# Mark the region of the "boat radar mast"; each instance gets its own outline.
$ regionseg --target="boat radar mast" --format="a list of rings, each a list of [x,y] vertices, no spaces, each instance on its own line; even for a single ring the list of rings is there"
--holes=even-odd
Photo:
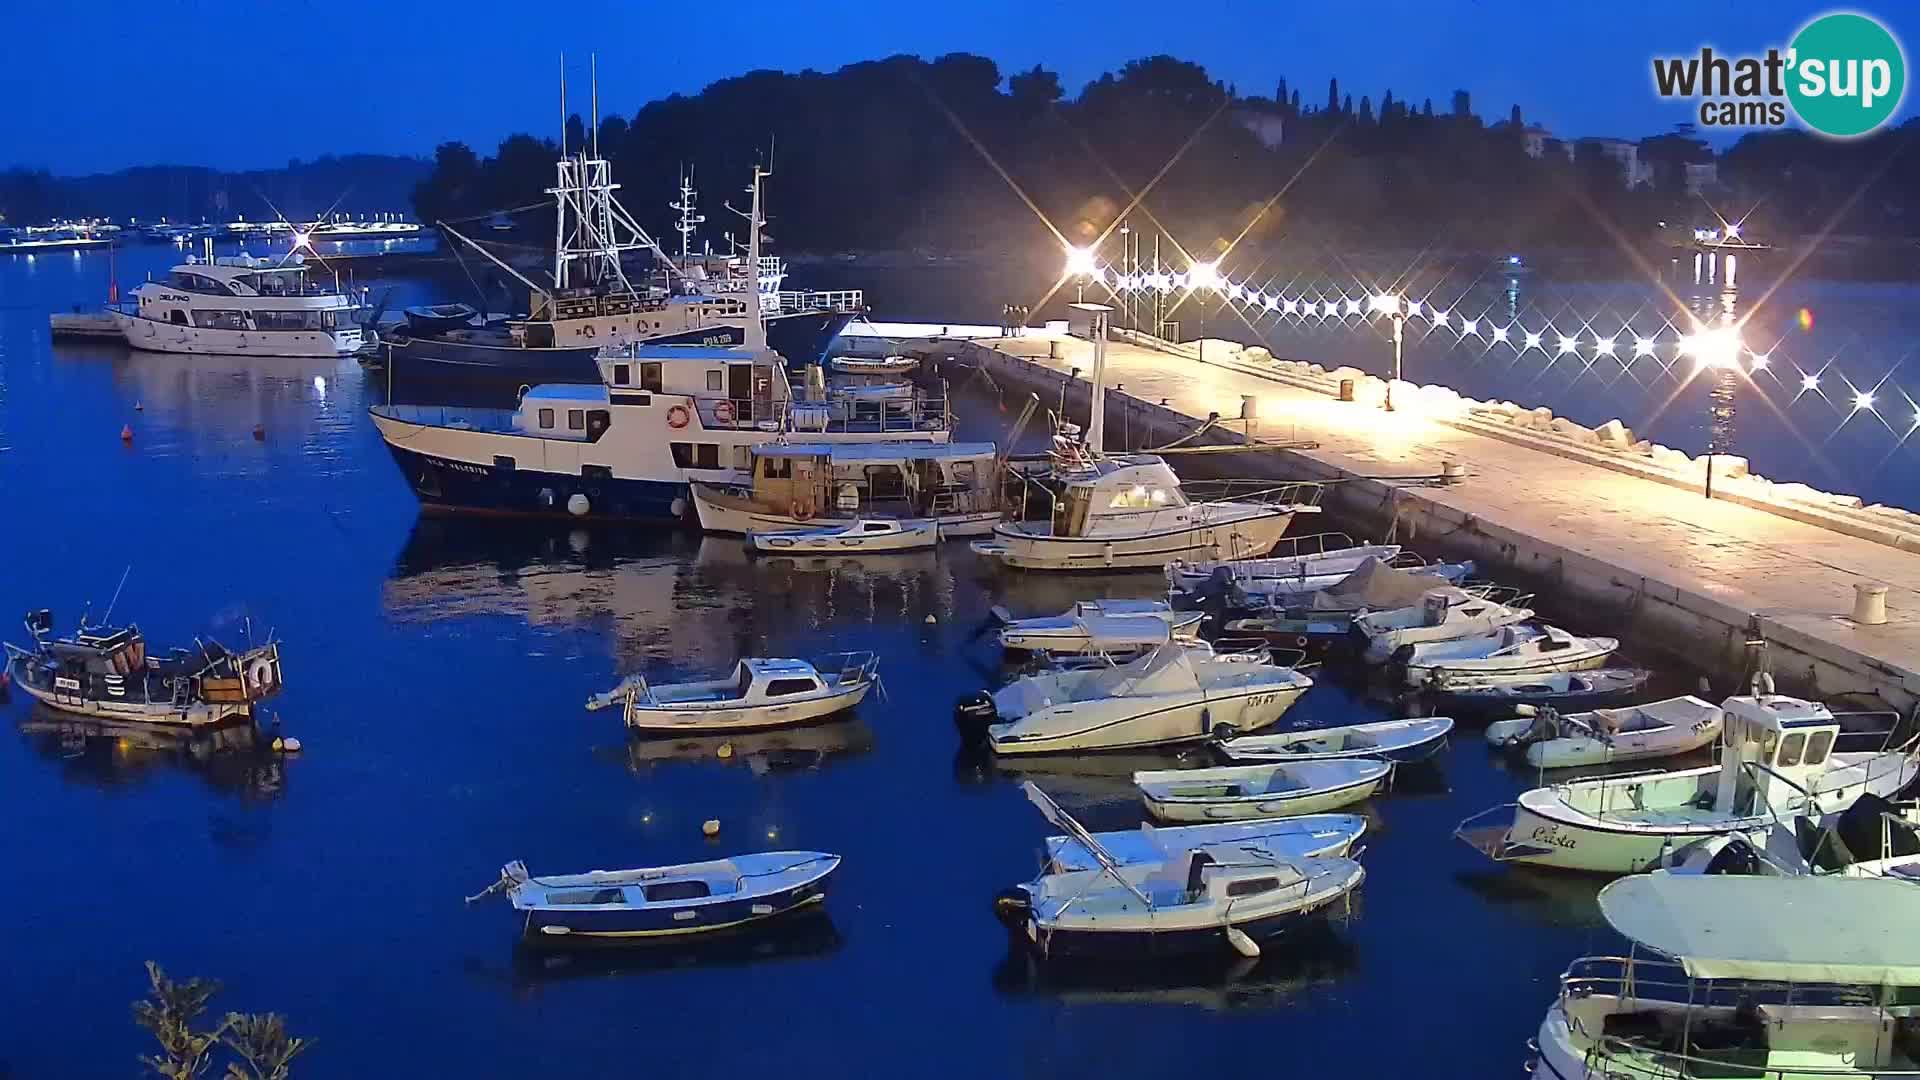
[[[696,212],[697,194],[692,184],[692,169],[690,168],[681,176],[680,197],[678,201],[669,203],[669,208],[679,212],[679,217],[673,228],[680,234],[680,254],[682,259],[690,258],[692,239],[699,225],[705,222],[706,218]]]
[[[753,171],[753,182],[749,189],[752,197],[750,212],[743,212],[727,204],[727,208],[748,221],[748,265],[754,269],[756,277],[752,285],[747,290],[747,314],[744,331],[744,348],[751,352],[764,352],[768,349],[763,318],[762,294],[757,281],[757,270],[760,264],[762,229],[766,223],[762,207],[762,180],[772,174],[770,170],[756,164]]]
[[[664,264],[671,263],[657,243],[612,195],[619,186],[612,181],[610,163],[598,155],[598,119],[586,144],[570,154],[565,132],[565,70],[562,56],[562,155],[556,163],[557,183],[545,191],[556,200],[556,238],[553,286],[562,291],[577,287],[614,288],[638,296],[621,265],[621,253],[646,249]],[[592,100],[597,115],[597,56]]]

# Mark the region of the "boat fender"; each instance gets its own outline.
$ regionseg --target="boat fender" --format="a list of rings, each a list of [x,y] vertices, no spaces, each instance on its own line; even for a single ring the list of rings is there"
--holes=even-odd
[[[716,756],[721,760],[727,760],[732,758],[734,754],[734,748],[730,742],[724,742],[716,748]]]
[[[294,754],[301,752],[302,744],[297,737],[286,736],[274,738],[272,745],[273,751],[277,753]]]
[[[1212,739],[1217,742],[1223,742],[1239,736],[1239,732],[1235,725],[1223,722],[1215,724],[1208,730]]]
[[[735,414],[733,406],[730,401],[723,400],[716,403],[713,410],[715,418],[719,423],[726,424],[733,422]]]
[[[720,830],[720,821],[717,819],[707,819],[702,826],[702,832],[704,836],[709,837],[717,836]]]
[[[1262,954],[1259,945],[1248,935],[1236,927],[1228,927],[1225,935],[1228,942],[1237,953],[1244,957],[1251,959],[1257,958]]]
[[[1032,907],[1030,894],[1023,887],[1015,886],[1001,890],[994,898],[993,908],[996,918],[1010,929],[1017,929],[1027,921],[1031,914]]]
[[[810,503],[796,498],[790,505],[791,516],[798,520],[804,521],[811,519],[814,515],[814,510]]]
[[[979,691],[961,698],[956,705],[954,712],[955,725],[963,740],[969,742],[985,741],[988,728],[999,719],[992,695],[985,691]]]
[[[687,501],[683,498],[677,497],[672,500],[669,508],[673,517],[678,518],[683,518],[686,514],[688,508]]]
[[[576,492],[570,495],[567,501],[566,508],[570,514],[577,517],[586,515],[591,509],[590,501],[585,494]]]

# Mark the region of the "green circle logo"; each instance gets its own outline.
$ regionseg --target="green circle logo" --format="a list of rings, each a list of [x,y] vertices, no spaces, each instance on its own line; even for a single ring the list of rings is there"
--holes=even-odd
[[[1841,139],[1859,136],[1878,128],[1890,118],[1904,97],[1906,66],[1901,45],[1885,27],[1870,17],[1853,13],[1833,13],[1816,18],[1797,33],[1790,46],[1787,95],[1797,116],[1816,132]]]

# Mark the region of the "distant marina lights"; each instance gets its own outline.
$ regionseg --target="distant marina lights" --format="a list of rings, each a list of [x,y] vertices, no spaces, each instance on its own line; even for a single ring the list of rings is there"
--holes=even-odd
[[[1542,336],[1539,332],[1525,332],[1524,347],[1528,349],[1537,348],[1541,348]]]
[[[1579,344],[1576,338],[1560,335],[1558,339],[1558,355],[1563,355],[1577,351]]]
[[[1063,278],[1071,278],[1076,277],[1087,278],[1095,276],[1101,270],[1095,254],[1092,249],[1068,246]]]
[[[1656,344],[1655,339],[1643,337],[1637,337],[1635,342],[1634,353],[1635,358],[1654,355]]]
[[[1509,330],[1508,326],[1496,326],[1491,331],[1491,339],[1495,342],[1503,342],[1507,341]]]
[[[1853,405],[1856,410],[1872,410],[1875,400],[1875,396],[1872,392],[1861,391],[1855,393],[1853,397]]]
[[[1615,340],[1612,336],[1603,338],[1596,336],[1594,344],[1596,356],[1613,356],[1615,351]]]
[[[1801,386],[1802,391],[1814,391],[1818,390],[1819,384],[1818,376],[1814,375],[1807,375],[1802,377]]]
[[[1461,328],[1463,335],[1468,335],[1477,336],[1478,332],[1478,320],[1470,319],[1463,319]]]
[[[1679,347],[1681,355],[1691,355],[1701,368],[1730,369],[1737,367],[1743,347],[1737,332],[1734,328],[1724,326],[1700,330],[1682,339]]]

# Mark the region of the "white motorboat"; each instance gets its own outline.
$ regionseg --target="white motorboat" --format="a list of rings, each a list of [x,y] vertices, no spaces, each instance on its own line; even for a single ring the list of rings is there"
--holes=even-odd
[[[1233,656],[1211,656],[1173,641],[1123,665],[1053,671],[1019,678],[1000,690],[964,699],[954,714],[965,739],[982,739],[997,755],[1130,749],[1204,740],[1222,730],[1255,731],[1275,723],[1312,684],[1312,679],[1290,668],[1248,662]]]
[[[1530,1073],[1559,1080],[1652,1080],[1675,1077],[1748,1077],[1765,1080],[1855,1077],[1910,1077],[1920,1072],[1920,1021],[1909,1004],[1920,981],[1920,890],[1900,881],[1825,877],[1779,878],[1658,873],[1617,880],[1600,891],[1597,907],[1609,926],[1633,945],[1628,954],[1580,958],[1561,975],[1559,993],[1535,1035]]]
[[[1470,675],[1487,674],[1538,674],[1584,670],[1603,666],[1618,648],[1617,638],[1576,636],[1556,627],[1513,625],[1488,635],[1403,646],[1395,659],[1402,664],[1404,685],[1419,688],[1441,673]]]
[[[1232,608],[1255,612],[1292,609],[1298,607],[1304,598],[1325,592],[1346,579],[1344,574],[1329,574],[1302,578],[1263,578],[1232,581],[1227,592]],[[1473,561],[1395,567],[1412,571],[1443,587],[1455,587],[1474,573],[1478,567]]]
[[[1457,715],[1512,711],[1519,706],[1550,706],[1563,711],[1616,705],[1636,697],[1653,675],[1649,670],[1633,668],[1603,668],[1577,672],[1552,673],[1544,675],[1477,675],[1469,677],[1449,677],[1421,689],[1426,700]]]
[[[738,533],[821,527],[856,518],[936,523],[943,538],[985,535],[1001,520],[1004,508],[999,489],[999,460],[993,443],[934,443],[925,441],[835,442],[766,442],[749,448],[749,474],[735,483],[697,482],[691,486],[693,508],[705,532]]]
[[[771,553],[829,555],[853,555],[869,553],[923,550],[936,546],[941,538],[938,524],[931,521],[857,518],[841,523],[826,524],[818,527],[749,532],[747,537],[754,550]]]
[[[877,657],[868,651],[822,658],[818,663],[795,659],[744,658],[726,679],[654,685],[640,675],[629,676],[609,691],[588,699],[588,710],[620,706],[628,728],[645,732],[750,730],[804,723],[856,706],[877,682]]]
[[[1096,867],[1045,873],[998,896],[995,913],[1042,958],[1057,959],[1129,953],[1148,956],[1230,950],[1248,958],[1261,955],[1261,944],[1346,898],[1365,880],[1365,870],[1353,859],[1331,856],[1281,858],[1253,848],[1223,853],[1207,847],[1187,847],[1157,859],[1129,862],[1120,861],[1047,796],[1029,783],[1025,790],[1047,818],[1093,858]]]
[[[1485,735],[1490,745],[1501,747],[1525,747],[1527,762],[1538,769],[1593,765],[1681,755],[1709,746],[1720,736],[1723,708],[1691,695],[1639,705],[1563,714],[1551,709],[1540,709],[1533,716],[1489,723]]]
[[[996,525],[991,538],[974,541],[973,551],[1011,568],[1050,570],[1161,569],[1175,559],[1238,559],[1262,556],[1279,540],[1297,513],[1318,512],[1319,484],[1276,485],[1235,498],[1191,502],[1178,477],[1162,458],[1149,455],[1098,457],[1083,470],[1071,476],[1048,523],[1009,522]]]
[[[881,358],[865,358],[849,356],[836,356],[829,360],[829,367],[839,374],[867,376],[896,376],[908,374],[920,367],[920,361],[913,357],[895,355]]]
[[[301,357],[349,356],[364,344],[362,327],[353,319],[354,302],[348,295],[310,280],[302,254],[256,258],[244,254],[190,261],[173,267],[164,281],[148,281],[132,290],[129,304],[110,310],[129,346],[152,352]]]
[[[1130,648],[1142,641],[1141,630],[1145,628],[1151,640],[1154,634],[1182,636],[1194,634],[1205,617],[1202,612],[1178,612],[1162,601],[1104,598],[1076,602],[1072,609],[1059,615],[1016,619],[1006,618],[999,608],[993,613],[1003,621],[998,637],[1004,649],[1051,653],[1079,653],[1093,651],[1114,651],[1111,647],[1119,644]]]
[[[1790,815],[1836,813],[1864,794],[1891,797],[1920,774],[1910,742],[1898,748],[1866,752],[1839,752],[1833,748],[1841,734],[1838,719],[1821,704],[1764,692],[1724,701],[1720,764],[1679,771],[1638,773],[1577,780],[1528,790],[1512,805],[1494,808],[1459,825],[1456,836],[1497,860],[1595,872],[1630,873],[1658,864],[1668,851],[1694,841],[1729,833],[1753,834]],[[1511,824],[1498,823],[1510,810]]]
[[[1425,760],[1440,751],[1454,727],[1453,719],[1442,717],[1421,717],[1236,737],[1218,742],[1219,752],[1234,763],[1248,764],[1356,758],[1369,758],[1404,764]]]
[[[535,942],[643,940],[731,930],[817,904],[825,900],[825,883],[840,865],[840,856],[821,852],[783,851],[737,855],[729,858],[669,866],[533,877],[522,862],[507,863],[497,883],[468,900],[472,902],[503,890],[515,909],[525,914],[524,935]]]
[[[1395,766],[1382,760],[1353,758],[1179,770],[1136,771],[1132,779],[1151,815],[1161,820],[1181,822],[1226,821],[1320,813],[1365,800],[1386,785]]]
[[[1165,568],[1169,584],[1174,589],[1192,589],[1222,574],[1237,581],[1288,580],[1296,581],[1332,576],[1337,580],[1350,574],[1369,558],[1392,560],[1401,553],[1401,546],[1391,544],[1355,545],[1343,534],[1315,534],[1296,538],[1296,546],[1316,547],[1320,537],[1339,537],[1349,541],[1345,546],[1258,559],[1232,560],[1174,561]]]
[[[1091,834],[1093,840],[1119,865],[1164,861],[1186,850],[1207,850],[1219,861],[1230,861],[1230,855],[1245,851],[1276,859],[1347,855],[1367,830],[1367,818],[1353,814],[1317,814],[1286,818],[1176,826],[1157,826],[1143,821],[1138,828]],[[1079,840],[1064,835],[1047,838],[1045,868],[1050,873],[1097,869],[1100,862]]]
[[[1516,597],[1508,596],[1512,603],[1498,601],[1491,590],[1444,587],[1424,593],[1419,606],[1374,611],[1355,617],[1353,627],[1367,640],[1363,658],[1371,664],[1385,664],[1401,647],[1483,636],[1533,618],[1534,612]]]

